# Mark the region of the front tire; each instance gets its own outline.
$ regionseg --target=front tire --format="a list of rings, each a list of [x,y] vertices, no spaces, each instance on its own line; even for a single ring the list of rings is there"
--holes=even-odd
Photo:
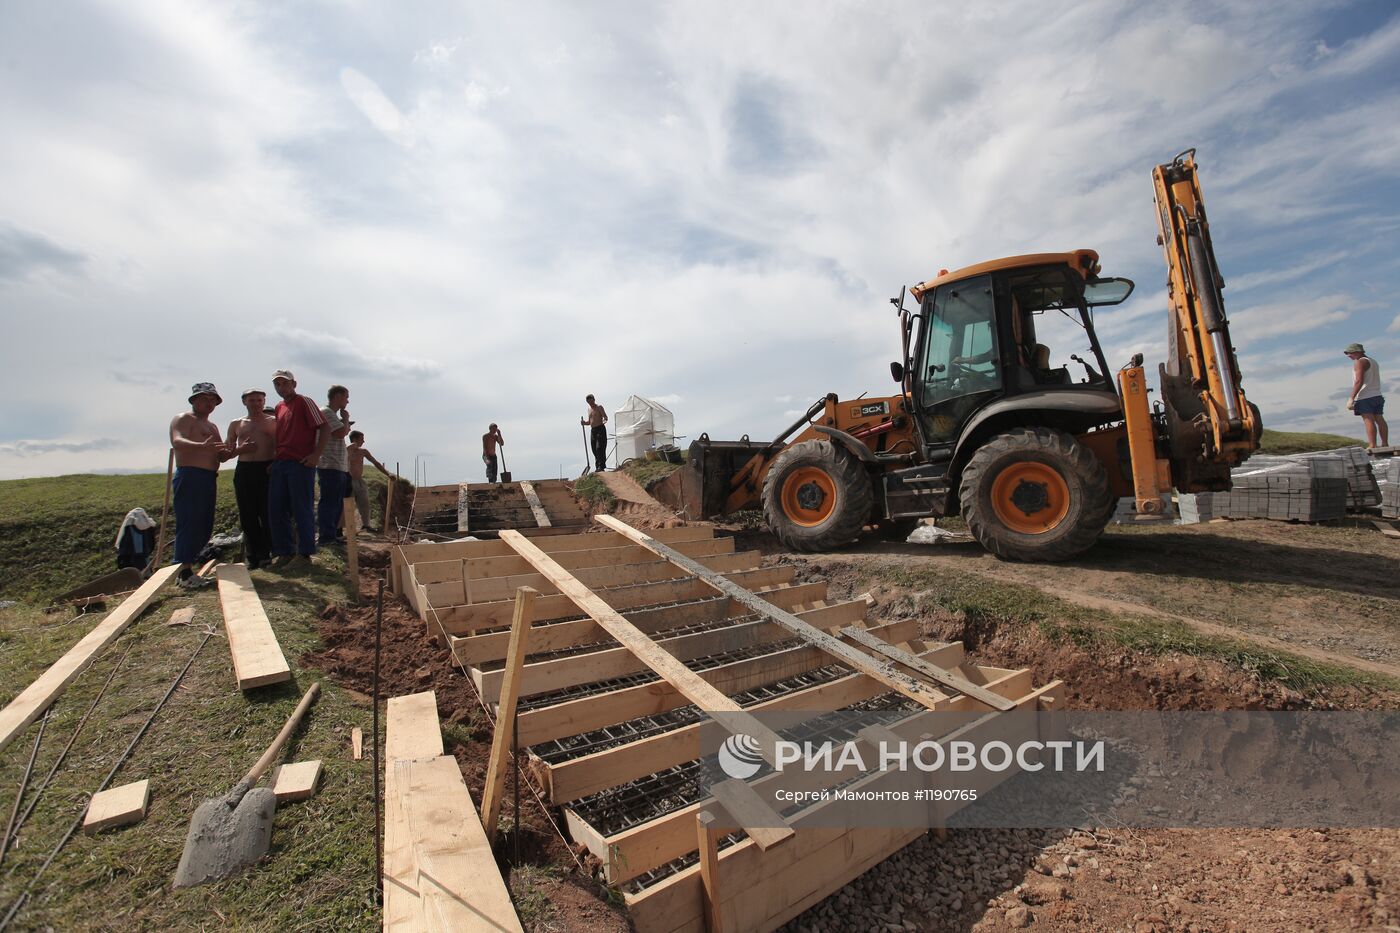
[[[766,523],[784,545],[795,551],[821,551],[839,548],[857,539],[872,513],[874,494],[870,476],[856,459],[827,441],[809,440],[791,446],[777,457],[764,479],[762,499]]]
[[[972,534],[990,552],[1003,559],[1027,561],[1063,561],[1084,552],[1097,541],[1113,511],[1106,507],[1110,496],[1105,469],[1088,449],[1063,432],[1042,427],[1015,429],[991,438],[976,451],[963,471],[959,488],[960,508]]]

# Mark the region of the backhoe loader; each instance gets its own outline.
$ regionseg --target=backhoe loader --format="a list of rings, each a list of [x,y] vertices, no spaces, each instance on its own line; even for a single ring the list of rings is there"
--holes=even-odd
[[[960,515],[983,547],[1005,560],[1057,561],[1082,553],[1098,539],[1121,497],[1133,497],[1139,514],[1160,513],[1165,493],[1229,489],[1231,469],[1257,449],[1262,426],[1259,411],[1246,399],[1222,301],[1224,283],[1215,260],[1192,149],[1152,170],[1159,234],[1168,269],[1169,319],[1167,361],[1160,366],[1160,399],[1150,406],[1141,353],[1112,376],[1094,328],[1094,309],[1123,303],[1135,287],[1128,279],[1101,276],[1099,255],[1090,249],[1003,258],[940,274],[909,289],[916,306],[906,309],[903,290],[897,300],[903,355],[890,369],[901,391],[889,397],[846,400],[827,394],[772,442],[714,441],[704,434],[689,448],[688,465],[671,479],[671,495],[691,518],[710,518],[761,506],[768,526],[785,545],[799,551],[829,550],[848,544],[872,526],[881,535],[903,539],[923,517]],[[1058,329],[1078,335],[1086,349],[1059,361],[1040,337]]]

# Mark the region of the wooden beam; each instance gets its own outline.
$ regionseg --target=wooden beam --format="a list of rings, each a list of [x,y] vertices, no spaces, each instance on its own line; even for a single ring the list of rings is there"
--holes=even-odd
[[[935,708],[942,700],[941,694],[927,684],[904,673],[887,661],[873,658],[832,636],[809,625],[787,611],[781,610],[648,535],[611,516],[598,515],[595,520],[636,543],[669,560],[720,592],[737,600],[751,610],[757,612],[854,669],[878,680],[890,688],[930,709]]]
[[[743,828],[761,849],[766,850],[793,837],[794,832],[784,819],[765,801],[757,793],[749,783],[732,778],[712,785],[711,792],[713,799],[721,804],[728,815],[727,826],[734,829]]]
[[[862,647],[867,648],[944,686],[973,698],[994,709],[1005,711],[1014,708],[1014,702],[998,695],[950,671],[929,663],[856,627],[848,626],[841,630],[842,636],[855,642]]]
[[[711,595],[714,590],[703,581],[687,578],[606,589],[609,604],[613,609],[622,610],[689,600]],[[463,634],[482,629],[508,626],[513,612],[513,599],[481,604],[432,608],[434,616],[447,634]],[[745,586],[758,588],[791,582],[796,578],[796,569],[789,565],[726,573],[722,576]],[[566,594],[539,597],[536,602],[535,617],[537,621],[560,619],[578,615],[580,610]]]
[[[469,532],[469,507],[468,484],[463,483],[458,486],[457,507],[457,532]]]
[[[399,806],[405,815],[417,871],[417,882],[423,927],[430,931],[524,931],[454,756],[444,756],[432,759],[395,762]]]
[[[358,534],[358,524],[355,499],[351,496],[343,499],[343,529],[346,540],[346,573],[351,603],[358,606],[360,602],[359,593]]]
[[[153,603],[160,590],[176,572],[179,567],[172,565],[158,570],[75,645],[4,707],[0,712],[0,751],[40,716],[74,679]]]
[[[540,764],[538,768],[552,804],[563,804],[700,757],[701,725],[691,724],[554,764]],[[774,683],[829,664],[827,657],[809,645],[701,672],[729,694]],[[818,685],[789,693],[746,707],[750,712],[788,710],[834,710],[867,700],[888,691],[882,684],[862,675],[852,674]],[[601,695],[560,705],[579,704],[578,716],[594,716],[588,725],[599,729],[637,716],[618,718],[607,715],[608,708],[618,706],[625,696]],[[955,660],[961,656],[961,645],[949,645],[929,652],[928,657]],[[684,706],[684,699],[670,692],[666,702],[650,701],[659,713]],[[613,692],[636,696],[653,684]],[[589,699],[596,701],[592,707],[582,706]],[[916,626],[913,621],[891,624]]]
[[[718,841],[724,834],[717,825],[718,821],[712,813],[705,811],[698,814],[696,818],[698,836],[697,841],[704,902],[703,909],[706,933],[725,933],[722,905],[722,891],[719,880]]]
[[[746,734],[758,742],[763,756],[771,765],[776,759],[777,734],[688,668],[624,618],[617,610],[575,579],[518,531],[502,531],[501,538],[549,578],[559,590],[602,627],[618,642],[632,651],[644,664],[670,683],[689,700],[732,734]]]
[[[567,551],[548,551],[561,566],[572,571],[586,567],[639,563],[655,558],[650,552],[629,542],[609,546]],[[533,568],[522,558],[512,552],[508,555],[466,558],[466,570],[468,577],[474,580],[532,572]],[[671,544],[679,551],[693,557],[701,557],[735,552],[735,538],[702,537],[694,540],[684,540]],[[420,572],[419,579],[423,582],[431,582],[430,578]],[[615,539],[615,535],[607,534],[608,539]]]
[[[519,485],[535,518],[537,526],[546,528],[552,525],[532,484],[528,481],[521,481]]]
[[[704,598],[674,605],[630,610],[623,614],[643,632],[653,633],[692,624],[717,621],[730,616],[743,614],[743,609],[727,597],[710,595]],[[531,651],[543,653],[599,642],[607,638],[607,633],[590,618],[562,621],[537,626],[532,630]],[[460,664],[475,668],[485,662],[505,659],[510,632],[505,630],[451,637],[452,650]],[[763,598],[785,608],[824,600],[827,594],[824,581],[793,585],[782,585],[755,591]]]
[[[92,796],[82,826],[84,833],[95,833],[105,829],[128,825],[144,819],[147,813],[150,797],[150,780],[141,780],[96,793]]]
[[[352,727],[351,737],[352,751],[352,759],[357,761],[362,760],[363,736],[361,727]]]
[[[233,665],[239,689],[245,690],[290,680],[292,674],[255,589],[245,564],[226,564],[217,568],[218,588]]]
[[[501,691],[482,801],[482,820],[488,840],[494,841],[503,791],[505,784],[507,758],[512,755],[517,701],[519,694],[520,675],[527,652],[532,608],[537,592],[529,587],[522,587],[517,594],[511,639]]]

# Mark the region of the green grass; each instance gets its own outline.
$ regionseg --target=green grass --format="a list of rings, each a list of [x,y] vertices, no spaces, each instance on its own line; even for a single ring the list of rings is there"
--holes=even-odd
[[[681,468],[684,464],[675,464],[664,461],[637,460],[624,467],[624,471],[645,489],[649,489],[653,485]]]
[[[599,475],[591,473],[575,481],[573,488],[574,495],[596,511],[606,511],[614,505],[616,500],[610,489]]]
[[[872,572],[874,579],[917,591],[921,606],[933,605],[951,612],[962,612],[973,630],[1000,626],[1032,624],[1049,640],[1089,649],[1099,646],[1114,646],[1156,655],[1181,654],[1214,660],[1307,693],[1325,687],[1354,686],[1380,690],[1400,690],[1400,682],[1342,665],[1328,664],[1259,646],[1247,641],[1205,635],[1183,623],[1157,617],[1118,614],[1081,606],[1043,593],[1032,587],[990,580],[977,574],[950,574],[931,568],[912,568],[896,563],[879,563]]]
[[[144,822],[92,836],[77,833],[55,860],[16,923],[16,929],[110,929],[371,930],[380,927],[379,913],[368,898],[373,886],[374,831],[370,762],[349,760],[349,732],[354,725],[370,732],[372,712],[356,697],[313,670],[299,668],[298,657],[321,644],[314,622],[321,607],[347,598],[341,555],[323,550],[316,567],[279,576],[259,571],[252,575],[296,680],[243,694],[236,687],[216,593],[211,588],[189,596],[172,587],[57,700],[37,761],[35,783],[44,775],[107,676],[130,648],[112,685],[27,825],[0,878],[0,912],[8,909],[182,667],[209,625],[218,628],[131,758],[114,777],[113,786],[144,778],[151,779],[152,806]],[[169,890],[191,815],[200,801],[228,790],[269,744],[307,686],[319,678],[322,693],[282,760],[322,759],[323,775],[318,793],[311,800],[278,806],[269,859],[227,882],[181,891]],[[0,611],[0,704],[10,698],[83,636],[100,614],[73,620],[21,606]],[[0,809],[9,812],[38,724],[0,753]],[[194,605],[194,626],[165,626],[173,609]]]
[[[116,570],[114,538],[128,510],[141,506],[159,523],[165,492],[164,474],[139,474],[119,476],[77,474],[57,477],[0,481],[0,597],[38,605],[44,604],[59,593]],[[219,470],[215,532],[237,533],[239,529],[232,482],[233,468]],[[371,467],[366,472],[376,526],[382,518],[379,502],[386,480]],[[167,523],[165,556],[169,558],[173,544],[173,515]]]
[[[1337,449],[1342,447],[1364,445],[1364,441],[1358,438],[1326,433],[1289,432],[1271,430],[1266,428],[1262,433],[1260,453],[1282,455]]]

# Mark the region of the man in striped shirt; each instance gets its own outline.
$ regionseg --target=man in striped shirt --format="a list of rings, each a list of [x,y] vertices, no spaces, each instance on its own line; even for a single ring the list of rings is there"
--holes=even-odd
[[[274,389],[282,400],[276,407],[276,448],[270,475],[268,506],[274,568],[292,563],[307,565],[316,550],[316,535],[314,506],[316,467],[331,437],[332,429],[313,400],[296,392],[296,379],[290,371],[280,369],[273,377]]]

